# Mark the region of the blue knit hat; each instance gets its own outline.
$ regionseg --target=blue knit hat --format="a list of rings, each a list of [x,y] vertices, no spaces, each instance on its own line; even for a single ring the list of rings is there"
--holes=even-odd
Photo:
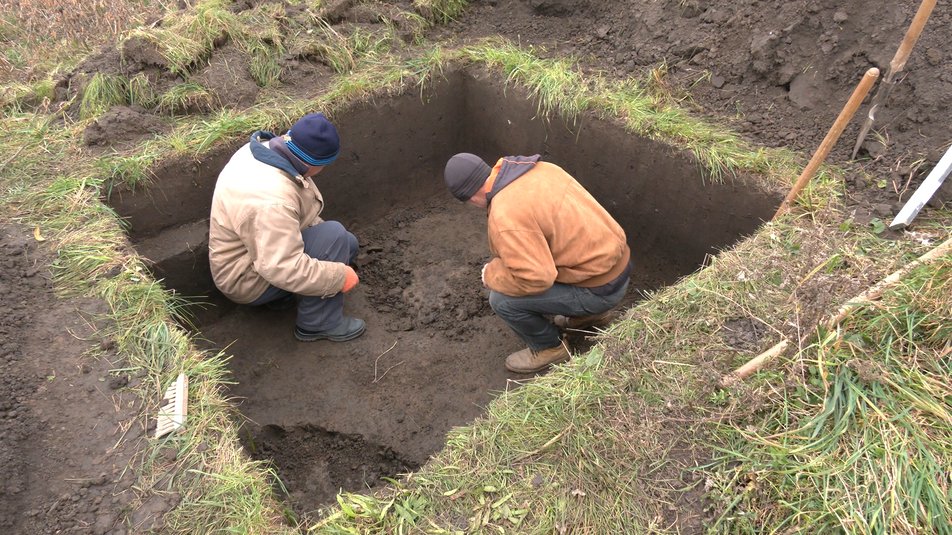
[[[288,132],[287,147],[293,154],[307,164],[313,166],[321,166],[328,165],[336,159],[339,153],[340,142],[336,128],[327,119],[322,113],[311,113],[298,120]]]

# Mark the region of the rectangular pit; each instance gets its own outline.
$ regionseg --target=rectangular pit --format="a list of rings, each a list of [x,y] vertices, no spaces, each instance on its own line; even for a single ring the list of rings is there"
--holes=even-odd
[[[342,138],[342,156],[316,180],[327,202],[323,218],[341,221],[362,243],[357,265],[362,284],[346,298],[345,312],[367,320],[367,334],[349,343],[298,343],[292,336],[294,310],[279,312],[231,305],[214,290],[207,262],[207,218],[217,172],[244,140],[212,152],[200,162],[170,161],[158,166],[153,187],[114,194],[109,203],[130,223],[132,241],[169,288],[216,304],[199,316],[199,330],[212,348],[228,347],[236,383],[230,390],[252,423],[244,429],[250,453],[274,460],[298,510],[308,510],[331,500],[339,488],[371,486],[397,467],[414,468],[443,446],[447,430],[475,419],[495,393],[524,377],[506,372],[503,358],[522,345],[490,311],[478,272],[488,258],[485,212],[452,200],[442,181],[443,164],[455,152],[473,152],[492,162],[502,155],[540,153],[575,176],[626,229],[636,265],[626,304],[699,268],[706,255],[730,245],[770,218],[780,201],[780,193],[758,190],[756,180],[742,176],[723,184],[713,183],[691,154],[628,133],[620,124],[585,115],[577,124],[536,117],[536,107],[519,88],[505,88],[497,75],[459,70],[434,83],[423,98],[415,88],[400,96],[359,103],[333,117]],[[365,463],[333,455],[340,448],[367,452]]]

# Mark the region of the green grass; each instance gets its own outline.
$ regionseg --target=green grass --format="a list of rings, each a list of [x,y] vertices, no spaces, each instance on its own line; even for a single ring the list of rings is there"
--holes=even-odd
[[[138,105],[148,109],[156,102],[156,96],[149,80],[143,73],[139,73],[130,79],[124,76],[104,73],[96,73],[83,88],[80,103],[80,119],[96,118],[116,105]],[[48,92],[52,93],[52,86]]]
[[[206,88],[194,82],[185,82],[172,87],[157,98],[156,110],[161,113],[174,114],[199,113],[206,113],[217,107],[218,101],[214,94]]]
[[[884,240],[838,211],[837,169],[829,169],[803,196],[800,210],[709,262],[709,268],[653,296],[612,327],[592,352],[493,401],[484,417],[451,433],[446,448],[418,472],[373,495],[346,493],[310,527],[320,533],[499,532],[548,533],[672,532],[678,528],[669,508],[691,510],[678,501],[685,489],[710,488],[712,528],[725,532],[842,530],[874,533],[948,530],[948,483],[938,471],[949,456],[949,366],[942,340],[949,340],[949,260],[936,270],[919,269],[900,289],[844,326],[845,337],[806,344],[805,350],[768,368],[734,391],[713,387],[715,378],[753,355],[727,345],[722,335],[727,320],[746,317],[766,326],[762,345],[809,330],[832,307],[923,251],[913,240]],[[483,66],[529,92],[541,117],[559,115],[571,122],[587,112],[623,121],[630,132],[692,151],[717,181],[742,172],[766,173],[772,185],[790,183],[797,170],[794,154],[752,147],[727,130],[689,116],[663,85],[663,68],[640,80],[613,81],[583,75],[574,61],[544,59],[541,52],[494,40],[462,48],[432,48],[404,60],[388,54],[388,32],[340,35],[339,76],[314,100],[265,102],[253,109],[177,118],[175,131],[123,153],[89,158],[75,146],[79,126],[11,107],[5,111],[0,153],[22,152],[0,174],[5,210],[23,224],[39,228],[58,250],[55,268],[58,288],[104,298],[114,325],[109,334],[133,369],[144,371],[142,398],[153,400],[180,371],[190,376],[191,422],[185,433],[151,444],[138,461],[142,489],[160,482],[182,494],[182,502],[166,519],[169,533],[271,533],[287,531],[269,486],[275,474],[244,456],[237,438],[235,409],[221,394],[227,379],[225,355],[198,353],[180,323],[184,304],[151,279],[142,260],[132,253],[115,214],[98,200],[115,184],[140,185],[148,181],[150,167],[169,157],[198,157],[259,129],[276,130],[315,108],[333,115],[356,101],[425,87],[454,64]],[[166,24],[197,45],[169,63],[182,74],[198,63],[217,37],[243,35],[242,20],[233,20],[222,2],[206,2],[201,13],[187,12]],[[436,21],[457,15],[465,2],[419,2],[414,5]],[[156,105],[171,112],[189,107],[187,84],[158,98]],[[919,225],[936,236],[950,231],[950,214],[939,212]],[[260,42],[277,50],[286,45],[266,29],[249,39],[249,54]],[[128,80],[124,99],[148,101],[147,84],[135,90]],[[856,368],[868,362],[882,380],[871,381]],[[710,447],[718,447],[718,462],[696,471],[695,465],[710,461]],[[175,462],[157,454],[163,446],[177,449]]]
[[[424,17],[429,20],[436,23],[446,23],[456,18],[469,3],[467,0],[413,0],[413,7]]]
[[[371,31],[357,27],[346,33],[341,33],[327,22],[320,20],[315,29],[300,33],[296,38],[294,48],[297,55],[317,58],[339,74],[352,72],[362,64],[375,61],[381,54],[388,52],[393,41],[393,35],[391,27],[384,31]]]
[[[86,119],[99,116],[114,105],[127,104],[129,100],[129,95],[127,90],[128,82],[125,78],[121,76],[102,73],[96,73],[85,86],[80,103],[80,117]]]
[[[243,12],[239,14],[240,30],[232,36],[236,43],[250,57],[249,72],[251,76],[259,86],[264,88],[272,86],[279,82],[283,71],[280,60],[287,50],[284,44],[284,38],[281,26],[286,17],[283,7],[277,4],[260,4],[254,8]]]
[[[203,0],[190,9],[167,15],[160,27],[136,28],[127,33],[120,44],[120,50],[126,53],[126,48],[134,42],[143,42],[155,48],[156,52],[163,58],[169,71],[174,74],[186,75],[197,65],[207,59],[216,43],[239,31],[241,21],[227,8],[233,3],[229,0]]]
[[[949,358],[952,335],[952,310],[947,299],[952,291],[952,257],[945,257],[932,266],[920,267],[884,296],[881,303],[854,313],[837,332],[819,332],[817,341],[789,359],[784,367],[801,370],[780,387],[764,392],[771,407],[749,431],[731,426],[719,430],[721,499],[731,501],[717,522],[733,525],[736,532],[780,531],[874,533],[952,533],[948,462],[952,452],[952,369]]]
[[[530,49],[523,49],[505,41],[488,41],[479,45],[468,47],[462,50],[463,57],[475,62],[485,63],[491,67],[501,69],[507,78],[507,83],[525,86],[529,90],[531,98],[538,102],[537,108],[540,116],[545,117],[554,112],[573,122],[582,111],[588,108],[591,102],[591,93],[585,80],[572,60],[553,60],[541,58]]]

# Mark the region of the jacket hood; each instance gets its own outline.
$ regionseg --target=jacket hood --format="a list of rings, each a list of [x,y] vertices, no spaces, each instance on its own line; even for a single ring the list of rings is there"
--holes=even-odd
[[[500,191],[504,188],[529,171],[533,169],[536,163],[541,160],[541,156],[537,154],[530,156],[507,156],[500,159],[501,164],[491,191],[487,195],[487,203],[491,202],[492,198]]]
[[[258,161],[279,169],[289,174],[297,182],[301,184],[305,182],[303,176],[298,172],[290,161],[261,142],[266,142],[276,137],[274,133],[263,131],[257,131],[251,135],[249,143],[250,149],[254,158]]]

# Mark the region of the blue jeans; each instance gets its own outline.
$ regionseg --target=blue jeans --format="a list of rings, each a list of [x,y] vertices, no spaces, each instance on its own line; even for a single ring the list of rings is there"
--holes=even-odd
[[[628,288],[628,281],[613,293],[603,296],[595,294],[588,288],[556,283],[549,290],[537,295],[514,297],[491,290],[489,300],[492,309],[532,350],[537,351],[554,347],[561,343],[561,338],[558,328],[544,315],[563,315],[573,317],[591,315],[606,312],[621,302]]]
[[[358,254],[358,242],[355,236],[346,230],[341,223],[334,221],[326,221],[302,230],[305,254],[315,259],[350,264]],[[339,293],[326,299],[314,296],[301,296],[297,305],[297,326],[308,331],[323,331],[335,328],[343,319],[343,307],[344,293]],[[287,298],[292,293],[271,285],[260,297],[250,304],[256,306]]]

